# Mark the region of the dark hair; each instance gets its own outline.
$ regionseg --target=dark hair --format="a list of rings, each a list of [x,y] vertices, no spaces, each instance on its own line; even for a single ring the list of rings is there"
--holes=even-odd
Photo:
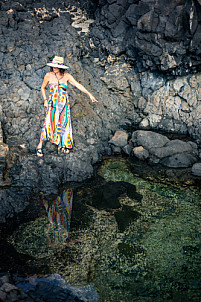
[[[59,68],[60,73],[63,75],[65,71],[65,69],[61,68]],[[53,67],[50,67],[50,71],[53,72]]]

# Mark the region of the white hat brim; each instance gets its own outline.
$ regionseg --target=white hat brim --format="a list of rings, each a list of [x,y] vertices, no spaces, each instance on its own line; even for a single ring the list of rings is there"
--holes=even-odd
[[[70,67],[67,66],[55,63],[47,63],[48,66],[53,67],[64,69],[68,69]]]

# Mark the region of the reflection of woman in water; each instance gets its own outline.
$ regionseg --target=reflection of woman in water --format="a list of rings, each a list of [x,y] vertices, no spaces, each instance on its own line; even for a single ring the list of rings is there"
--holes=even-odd
[[[45,76],[41,88],[42,95],[44,100],[44,106],[47,110],[47,113],[43,127],[39,143],[36,150],[37,152],[37,156],[41,157],[43,156],[42,147],[44,141],[48,140],[59,146],[57,150],[68,154],[73,145],[70,111],[70,105],[68,96],[67,91],[67,86],[68,82],[89,96],[92,102],[97,102],[94,96],[82,85],[77,82],[73,77],[73,76],[66,72],[65,71],[68,67],[64,65],[64,58],[55,56],[52,62],[47,64],[47,65],[51,67],[51,72],[48,72]],[[49,84],[50,94],[49,99],[46,98],[46,93],[45,89],[48,83]]]
[[[50,202],[43,199],[43,203],[45,207],[48,217],[49,220],[51,224],[51,227],[48,233],[48,236],[51,242],[57,245],[61,243],[63,243],[67,240],[70,227],[71,214],[73,195],[72,189],[67,189],[66,191],[62,192],[61,196],[59,196],[54,200]]]

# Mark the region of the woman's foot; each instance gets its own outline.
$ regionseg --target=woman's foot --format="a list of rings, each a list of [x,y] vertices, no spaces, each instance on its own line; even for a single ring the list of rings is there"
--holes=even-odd
[[[70,152],[69,149],[68,149],[65,147],[58,147],[58,151],[68,154]]]
[[[42,148],[36,148],[36,155],[39,157],[43,157]]]

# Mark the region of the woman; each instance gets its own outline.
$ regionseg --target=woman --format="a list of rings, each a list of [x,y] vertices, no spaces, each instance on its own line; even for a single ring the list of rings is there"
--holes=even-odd
[[[37,153],[37,156],[41,157],[43,156],[42,147],[44,141],[48,140],[58,145],[58,150],[65,153],[69,153],[69,149],[71,149],[73,145],[72,130],[71,124],[70,109],[70,105],[68,96],[67,91],[67,84],[68,82],[89,96],[92,102],[97,102],[94,96],[82,85],[77,82],[70,74],[64,71],[69,67],[64,65],[64,58],[62,57],[55,56],[52,62],[47,64],[47,65],[51,67],[51,72],[47,73],[44,78],[41,88],[41,92],[44,100],[44,105],[47,110],[47,114],[45,120],[42,130],[40,141],[36,149]],[[47,101],[45,89],[48,83],[50,91],[49,99]]]

